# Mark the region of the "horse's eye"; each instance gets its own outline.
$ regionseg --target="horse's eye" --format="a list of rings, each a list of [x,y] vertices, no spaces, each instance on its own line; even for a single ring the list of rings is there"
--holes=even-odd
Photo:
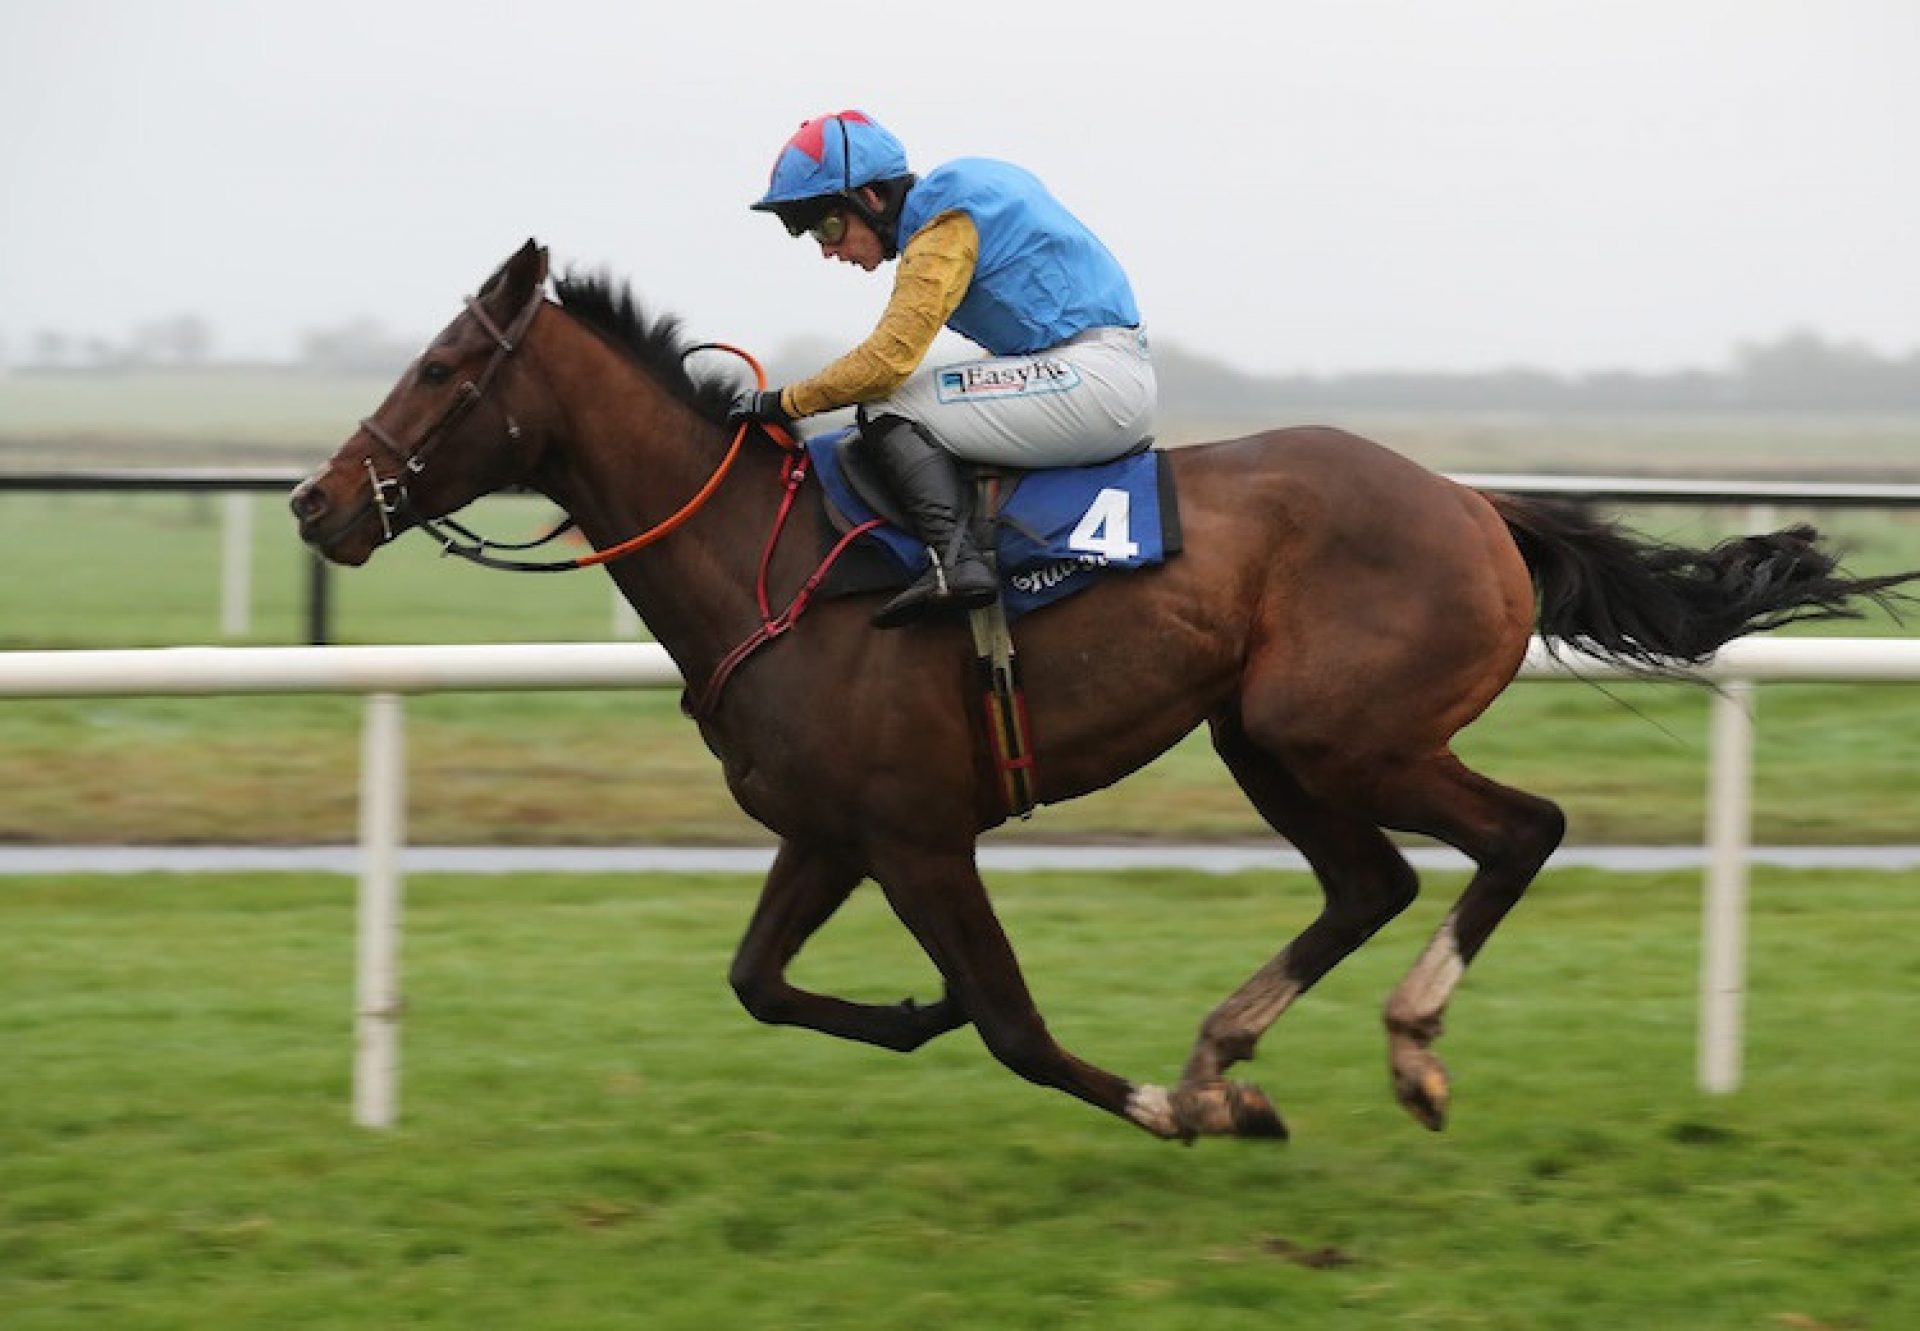
[[[440,384],[449,380],[452,374],[451,367],[444,363],[436,361],[427,361],[421,366],[420,377],[423,382],[430,384]]]

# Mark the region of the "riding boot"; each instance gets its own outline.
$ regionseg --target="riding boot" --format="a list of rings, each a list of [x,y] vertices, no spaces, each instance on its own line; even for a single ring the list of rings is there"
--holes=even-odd
[[[931,565],[924,575],[877,611],[873,623],[884,628],[898,627],[944,609],[970,610],[991,604],[997,595],[997,581],[975,544],[967,522],[962,481],[953,456],[925,435],[915,423],[899,416],[883,416],[863,424],[863,441],[915,533],[930,551]]]

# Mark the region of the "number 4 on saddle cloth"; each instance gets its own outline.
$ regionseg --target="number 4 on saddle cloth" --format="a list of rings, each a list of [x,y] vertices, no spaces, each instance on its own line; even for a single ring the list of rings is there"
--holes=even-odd
[[[1009,620],[1087,588],[1112,571],[1158,565],[1180,551],[1182,539],[1171,472],[1162,453],[1144,450],[1104,464],[1028,471],[961,464],[963,473],[972,473],[976,498],[974,521],[983,550],[994,550],[1005,612]],[[822,593],[830,596],[903,586],[920,576],[929,563],[929,552],[899,521],[881,485],[864,474],[853,428],[808,439],[807,446],[833,520],[845,530],[878,517],[886,524],[872,530],[835,569]]]

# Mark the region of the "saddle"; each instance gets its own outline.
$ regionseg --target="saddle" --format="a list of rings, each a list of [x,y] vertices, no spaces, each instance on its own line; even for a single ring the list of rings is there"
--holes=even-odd
[[[999,575],[1006,615],[1010,620],[1087,588],[1111,571],[1155,566],[1182,549],[1177,497],[1165,455],[1151,450],[1148,438],[1120,459],[1088,466],[1031,470],[961,461],[961,473],[972,502],[969,517],[978,546]],[[822,589],[822,596],[841,596],[905,586],[925,570],[929,554],[898,513],[884,483],[855,443],[858,433],[850,429],[810,439],[807,445],[832,526],[842,533],[877,518],[884,522],[855,544]]]

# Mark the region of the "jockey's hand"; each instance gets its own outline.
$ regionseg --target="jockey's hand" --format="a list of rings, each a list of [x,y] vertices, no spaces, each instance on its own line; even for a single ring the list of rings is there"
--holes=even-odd
[[[747,390],[735,400],[729,414],[729,423],[736,426],[745,422],[768,425],[790,432],[793,419],[783,406],[781,389]]]

